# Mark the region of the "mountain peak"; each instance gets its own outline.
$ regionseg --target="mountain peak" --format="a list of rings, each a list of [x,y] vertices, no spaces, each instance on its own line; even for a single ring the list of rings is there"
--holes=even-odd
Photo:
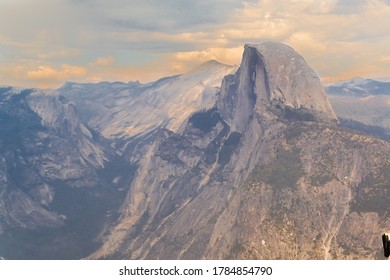
[[[201,64],[200,67],[221,66],[225,65],[226,67],[226,65],[216,60],[212,59],[213,60],[209,60]]]
[[[353,78],[355,79],[345,81],[341,81],[333,84],[327,87],[327,93],[334,95],[348,95],[358,96],[381,95],[390,95],[390,82],[382,81],[377,80],[369,78]]]
[[[219,102],[219,109],[228,122],[235,123],[238,127],[243,125],[244,119],[250,116],[250,111],[255,111],[261,115],[272,107],[285,108],[296,110],[304,110],[313,113],[317,120],[337,121],[337,118],[330,104],[320,80],[317,74],[306,62],[303,57],[292,48],[284,44],[275,42],[266,42],[261,44],[246,44],[244,50],[242,61],[239,69],[234,76],[225,78],[221,92],[221,98]],[[248,112],[243,115],[243,111]]]
[[[325,91],[316,72],[308,65],[303,57],[288,45],[276,42],[265,42],[265,43],[254,45],[247,45],[247,48],[251,48],[253,52],[256,52],[264,66],[268,78],[269,88],[269,101],[276,101],[281,102],[286,106],[296,109],[304,108],[319,112],[327,116],[332,119],[337,119],[326,96]]]
[[[281,53],[285,54],[288,53],[291,55],[296,55],[300,56],[293,48],[285,44],[279,42],[271,41],[265,41],[267,42],[259,43],[249,43],[245,44],[244,48],[252,48],[257,49],[260,53],[267,54],[265,53],[272,54]]]
[[[216,60],[209,60],[205,62],[204,62],[198,66],[193,69],[190,73],[201,71],[208,71],[216,69],[223,69],[230,68],[234,68],[234,66],[224,64]]]

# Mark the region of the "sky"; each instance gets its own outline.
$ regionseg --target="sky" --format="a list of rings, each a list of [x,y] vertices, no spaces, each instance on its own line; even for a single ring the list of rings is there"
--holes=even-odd
[[[290,45],[303,56],[312,68],[316,70],[325,84],[357,77],[390,77],[390,0],[250,0],[246,1],[232,0],[44,0],[0,0],[0,84],[26,87],[57,88],[67,81],[82,82],[121,81],[133,81],[150,82],[162,77],[183,73],[210,59],[214,59],[227,64],[240,64],[244,43],[260,43],[266,41],[278,41]]]

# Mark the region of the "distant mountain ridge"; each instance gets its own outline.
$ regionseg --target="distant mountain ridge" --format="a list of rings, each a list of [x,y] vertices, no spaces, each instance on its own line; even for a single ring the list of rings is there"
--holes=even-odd
[[[225,65],[216,61],[209,61],[185,74],[164,78],[144,85],[138,82],[126,83],[110,83],[84,84],[68,83],[59,89],[59,93],[73,101],[77,107],[81,107],[81,117],[87,124],[107,138],[126,138],[138,136],[152,131],[158,128],[165,127],[173,131],[177,131],[185,119],[195,110],[211,108],[215,102],[217,93],[223,77],[234,72],[237,67]]]
[[[326,87],[327,94],[338,95],[348,94],[361,96],[374,95],[390,95],[390,82],[378,81],[378,80],[363,78],[356,78],[351,80],[339,82]]]
[[[377,81],[372,79],[357,78],[352,80],[340,82],[333,85],[328,86],[326,90],[333,107],[338,117],[342,120],[342,124],[347,127],[385,139],[390,139],[390,82]]]

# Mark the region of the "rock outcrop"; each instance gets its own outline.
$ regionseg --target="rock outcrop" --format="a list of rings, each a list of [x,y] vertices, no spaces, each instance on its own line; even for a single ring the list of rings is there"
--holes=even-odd
[[[263,116],[267,111],[278,109],[283,113],[288,115],[289,111],[293,110],[297,113],[301,111],[302,114],[311,115],[312,118],[318,121],[333,121],[337,120],[317,74],[308,66],[303,57],[296,52],[290,47],[283,44],[272,42],[268,42],[258,45],[245,45],[241,66],[235,75],[231,75],[224,79],[221,89],[221,97],[218,101],[218,109],[225,121],[231,125],[233,129],[242,130],[249,117],[255,113]]]

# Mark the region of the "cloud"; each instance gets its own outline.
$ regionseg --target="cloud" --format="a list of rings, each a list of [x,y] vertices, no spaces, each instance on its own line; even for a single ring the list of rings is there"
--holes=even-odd
[[[61,65],[60,69],[55,69],[51,67],[47,66],[41,66],[37,68],[39,69],[27,71],[26,76],[26,78],[34,80],[48,81],[51,80],[64,80],[72,78],[79,78],[84,76],[87,74],[87,70],[83,67],[79,66],[72,66],[64,64],[65,65]]]
[[[80,49],[73,49],[75,48],[65,49],[49,50],[44,52],[42,49],[36,49],[38,48],[34,49],[27,54],[29,54],[39,59],[45,60],[50,59],[59,59],[59,58],[63,59],[76,58],[81,56],[81,52]]]
[[[98,17],[100,21],[111,28],[138,31],[160,32],[169,33],[183,32],[185,30],[193,30],[197,27],[222,23],[233,13],[235,9],[242,6],[242,2],[235,0],[216,0],[212,1],[204,0],[191,1],[173,0],[167,0],[163,1],[157,0],[134,0],[130,1],[114,0],[108,2],[104,0],[85,0],[83,1],[69,1],[80,8],[87,10]]]
[[[209,48],[205,50],[197,51],[183,52],[179,52],[172,55],[169,59],[171,68],[179,72],[184,72],[199,65],[204,62],[210,60],[216,60],[223,63],[231,65],[239,64],[243,53],[243,46],[240,46],[232,48]]]
[[[110,55],[110,56],[103,57],[99,57],[94,61],[90,64],[93,66],[106,66],[111,65],[115,63],[115,61],[114,57]]]
[[[364,74],[368,75],[382,72],[381,76],[390,75],[390,70],[379,63],[382,57],[390,54],[387,47],[390,43],[390,36],[387,22],[390,15],[390,7],[385,1],[375,0],[358,1],[342,0],[338,1],[330,0],[317,1],[311,0],[296,0],[292,1],[272,0],[264,0],[246,4],[243,8],[237,9],[231,21],[227,22],[216,32],[224,33],[229,44],[244,44],[244,40],[258,42],[269,40],[281,41],[290,45],[303,55],[312,67],[317,70],[322,77],[335,80],[339,77],[351,76],[355,73],[360,75]]]
[[[390,56],[381,56],[380,59],[382,62],[390,62]]]
[[[69,79],[77,79],[81,81],[138,79],[146,81],[160,77],[184,72],[198,64],[210,59],[215,59],[228,64],[240,63],[244,43],[258,43],[269,40],[284,42],[290,45],[303,55],[310,65],[326,80],[358,74],[372,75],[377,72],[381,76],[390,75],[388,62],[390,39],[388,20],[390,16],[390,2],[386,0],[249,0],[182,1],[178,0],[134,0],[130,1],[116,0],[109,1],[101,0],[20,0],[16,1],[0,1],[0,74],[2,79],[21,84],[55,81],[59,83]],[[15,74],[9,69],[22,69],[22,74]]]

